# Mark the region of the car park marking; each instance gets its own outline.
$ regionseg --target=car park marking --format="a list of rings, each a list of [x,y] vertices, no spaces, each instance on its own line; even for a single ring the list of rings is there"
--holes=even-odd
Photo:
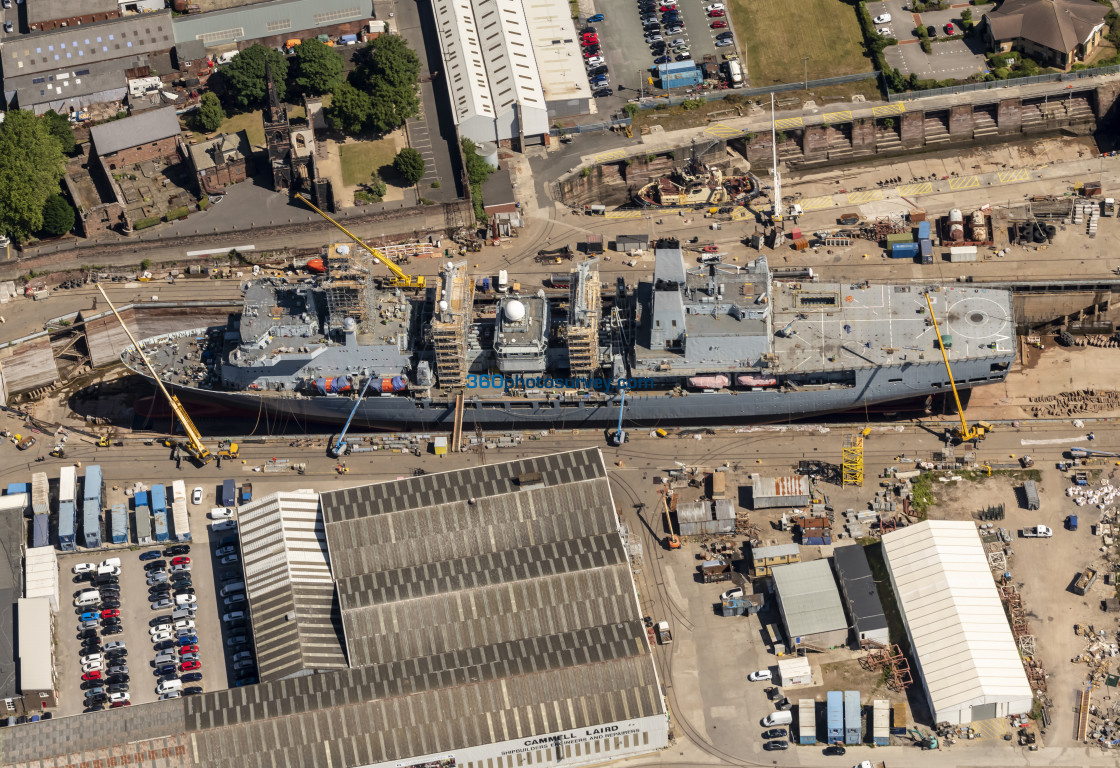
[[[1016,183],[1029,180],[1030,174],[1029,170],[1023,169],[998,172],[997,176],[1000,184]]]
[[[872,110],[872,114],[876,117],[891,116],[889,115],[903,114],[906,110],[905,104],[902,102],[896,102],[898,103],[874,107]]]
[[[615,211],[610,211],[605,214],[606,218],[613,219],[630,219],[641,218],[644,213],[640,210],[617,210]]]
[[[787,118],[776,121],[775,126],[776,129],[780,130],[803,127],[805,123],[801,117],[795,117],[793,118]]]
[[[952,190],[962,190],[976,188],[980,186],[979,176],[975,175],[970,176],[954,178],[949,179],[949,188]]]
[[[849,205],[856,205],[874,201],[882,200],[884,195],[883,190],[873,190],[869,191],[848,193],[846,197]]]
[[[743,134],[743,130],[722,124],[723,123],[716,123],[705,128],[704,132],[715,137],[726,138]]]
[[[848,122],[853,119],[853,112],[848,110],[824,114],[822,117],[823,124],[828,125],[835,123]]]
[[[932,193],[933,189],[932,182],[923,182],[921,183],[900,185],[896,189],[897,194],[901,196],[909,196]]]
[[[626,157],[628,151],[621,149],[600,153],[595,156],[595,161],[598,163],[604,163],[622,159]]]
[[[803,199],[799,202],[804,211],[816,210],[835,206],[835,203],[832,196],[821,196]]]

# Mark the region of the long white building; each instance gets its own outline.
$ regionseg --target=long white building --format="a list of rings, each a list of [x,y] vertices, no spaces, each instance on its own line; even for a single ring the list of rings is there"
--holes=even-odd
[[[564,0],[432,0],[445,70],[442,79],[446,83],[459,135],[478,142],[499,142],[523,137],[529,140],[549,132],[552,101],[556,114],[579,114],[587,111],[590,93],[570,11]],[[562,6],[563,14],[551,6]]]

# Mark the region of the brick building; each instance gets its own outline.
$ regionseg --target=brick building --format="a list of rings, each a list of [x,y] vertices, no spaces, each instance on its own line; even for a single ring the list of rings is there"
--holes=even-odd
[[[25,0],[28,28],[32,31],[48,31],[64,27],[71,27],[118,18],[122,15],[117,0],[82,0],[78,2],[71,0]]]
[[[101,160],[109,171],[125,168],[137,163],[178,154],[181,130],[175,108],[169,107],[148,111],[136,116],[95,126],[90,131],[92,154]]]
[[[222,194],[227,187],[247,179],[250,147],[246,132],[241,131],[235,134],[221,134],[207,141],[189,146],[188,154],[196,184],[196,190],[200,196]]]

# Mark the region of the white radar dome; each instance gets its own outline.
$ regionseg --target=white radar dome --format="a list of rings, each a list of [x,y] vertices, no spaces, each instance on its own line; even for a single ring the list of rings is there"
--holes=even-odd
[[[505,304],[504,311],[505,317],[508,321],[515,322],[521,321],[525,317],[526,311],[525,306],[520,300],[513,300]]]
[[[345,244],[336,246],[335,252],[342,255],[348,255],[350,252],[350,246]]]
[[[441,311],[447,311],[449,307],[448,301],[442,299],[439,303],[439,307]]]
[[[346,317],[343,321],[343,327],[344,331],[350,332],[355,330],[357,325],[356,320],[352,317]]]

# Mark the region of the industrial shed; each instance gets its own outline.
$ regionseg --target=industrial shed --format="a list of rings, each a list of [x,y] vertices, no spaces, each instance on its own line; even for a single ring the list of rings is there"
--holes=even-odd
[[[55,675],[54,654],[55,643],[51,604],[47,598],[18,598],[17,603],[18,637],[17,645],[19,691],[22,695],[25,711],[31,712],[57,707],[57,695],[54,679]]]
[[[241,556],[244,563],[244,578],[260,679],[270,681],[327,669],[347,668],[346,657],[342,645],[342,629],[327,552],[318,494],[309,491],[275,493],[252,501],[238,509],[238,532]]]
[[[808,476],[796,475],[776,477],[764,477],[757,474],[752,474],[752,508],[757,509],[804,506],[809,505],[810,497],[810,489]]]
[[[52,611],[59,611],[60,586],[59,567],[56,552],[53,547],[46,547],[30,548],[25,551],[24,562],[24,598],[46,598]]]
[[[677,505],[677,520],[680,535],[727,534],[734,532],[736,519],[733,503],[728,499],[712,501],[700,501],[681,504]]]
[[[778,684],[787,688],[791,687],[812,685],[812,674],[810,662],[807,657],[801,656],[780,658],[777,663],[778,671]]]
[[[885,646],[889,643],[889,629],[875,582],[862,546],[854,545],[834,548],[833,558],[841,589],[851,619],[855,643],[861,647],[866,640]]]
[[[1031,711],[1033,696],[975,525],[968,521],[927,521],[886,534],[881,544],[893,587],[914,654],[922,684],[934,714],[934,721],[961,724]]]
[[[828,559],[772,567],[772,575],[781,615],[793,648],[827,649],[845,644],[848,633],[848,626],[840,595]]]

